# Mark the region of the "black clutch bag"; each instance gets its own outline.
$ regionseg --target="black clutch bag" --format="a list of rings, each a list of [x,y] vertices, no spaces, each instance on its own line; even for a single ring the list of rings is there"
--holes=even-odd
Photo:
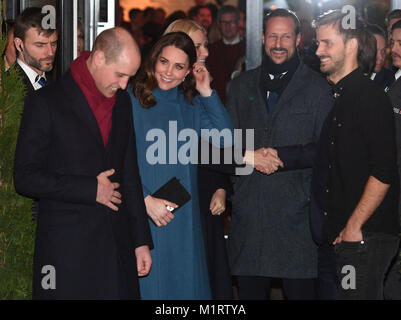
[[[164,199],[174,203],[180,206],[176,209],[170,210],[172,212],[179,209],[181,207],[191,199],[191,196],[185,188],[175,176],[155,192],[151,195],[154,197]]]

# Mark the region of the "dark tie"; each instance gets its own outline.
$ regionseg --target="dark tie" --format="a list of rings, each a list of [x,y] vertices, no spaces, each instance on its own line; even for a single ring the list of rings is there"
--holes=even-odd
[[[269,91],[269,95],[267,100],[269,109],[269,110],[270,115],[272,113],[277,102],[279,97],[277,92]],[[283,74],[274,74],[274,80],[278,80],[282,75]]]
[[[38,76],[39,78],[40,79],[36,81],[43,87],[46,86],[47,82],[45,78],[43,77]]]

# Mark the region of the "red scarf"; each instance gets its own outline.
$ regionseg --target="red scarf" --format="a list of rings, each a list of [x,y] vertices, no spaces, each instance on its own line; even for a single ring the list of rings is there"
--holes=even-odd
[[[78,58],[71,63],[70,67],[72,75],[74,79],[82,91],[97,121],[101,134],[104,145],[105,147],[107,145],[108,139],[112,126],[112,113],[116,98],[115,94],[112,98],[107,98],[99,91],[91,74],[87,66],[86,62],[90,54],[90,51],[84,51]]]

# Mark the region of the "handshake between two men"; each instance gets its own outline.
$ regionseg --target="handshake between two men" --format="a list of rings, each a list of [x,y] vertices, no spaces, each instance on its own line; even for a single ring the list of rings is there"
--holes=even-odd
[[[246,150],[243,161],[246,164],[252,165],[258,171],[268,175],[273,173],[277,171],[280,167],[284,168],[284,164],[278,156],[277,150],[272,148],[263,148],[263,147],[254,151]]]

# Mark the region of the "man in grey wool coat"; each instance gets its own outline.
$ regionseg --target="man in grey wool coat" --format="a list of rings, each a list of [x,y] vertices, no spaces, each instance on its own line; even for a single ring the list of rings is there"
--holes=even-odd
[[[271,278],[282,278],[284,293],[288,299],[316,299],[315,282],[317,275],[317,247],[312,238],[309,222],[309,199],[312,169],[302,169],[286,172],[278,172],[268,175],[255,171],[249,176],[238,176],[234,178],[234,193],[232,199],[232,218],[228,243],[229,258],[232,275],[237,276],[239,299],[268,299],[270,295],[270,286]],[[263,34],[262,38],[265,52],[261,66],[242,74],[230,82],[227,98],[227,108],[236,129],[254,129],[254,146],[255,150],[261,147],[299,145],[316,142],[319,138],[322,125],[333,103],[330,86],[324,78],[307,67],[299,58],[297,48],[301,40],[299,20],[293,12],[285,9],[276,9],[265,17]]]

